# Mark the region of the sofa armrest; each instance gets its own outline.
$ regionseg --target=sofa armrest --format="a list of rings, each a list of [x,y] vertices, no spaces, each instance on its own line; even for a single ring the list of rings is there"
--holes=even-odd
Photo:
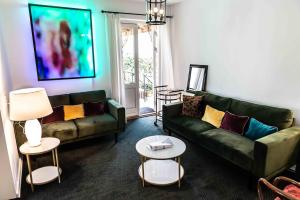
[[[177,103],[172,103],[165,105],[163,105],[162,116],[163,129],[166,129],[168,126],[168,119],[172,117],[175,117],[181,114],[182,110],[182,107],[183,103],[181,102],[175,102]]]
[[[300,127],[291,127],[272,134],[259,139],[255,141],[254,148],[254,163],[253,174],[259,177],[271,178],[279,172],[289,167],[296,162],[297,157],[299,148],[300,134]]]
[[[167,118],[176,116],[180,115],[182,111],[182,107],[183,103],[181,102],[177,102],[175,103],[174,103],[163,105],[163,118]]]
[[[112,116],[118,120],[118,128],[123,131],[124,129],[125,131],[125,108],[117,102],[115,100],[109,99],[108,102],[108,108],[109,112]]]

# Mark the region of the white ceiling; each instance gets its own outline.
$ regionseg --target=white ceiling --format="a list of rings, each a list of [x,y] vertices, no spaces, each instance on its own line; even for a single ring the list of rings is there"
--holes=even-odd
[[[167,4],[173,4],[178,3],[183,1],[185,0],[167,0]],[[141,2],[145,2],[145,0],[129,0],[132,1]]]

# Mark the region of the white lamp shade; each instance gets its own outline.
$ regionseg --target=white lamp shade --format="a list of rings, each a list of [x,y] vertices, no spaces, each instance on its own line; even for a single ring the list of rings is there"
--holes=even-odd
[[[10,110],[10,119],[14,121],[23,121],[37,119],[48,115],[52,113],[53,111],[49,100],[45,89],[43,88],[25,88],[27,89],[22,89],[13,91],[9,93],[10,102],[9,106]]]

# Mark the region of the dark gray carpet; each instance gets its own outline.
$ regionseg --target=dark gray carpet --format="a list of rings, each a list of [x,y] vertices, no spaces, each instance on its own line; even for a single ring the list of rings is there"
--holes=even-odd
[[[145,199],[153,200],[170,199],[174,200],[185,199],[189,200],[194,199],[204,199],[211,200],[218,199],[222,200],[241,199],[256,199],[256,192],[248,189],[247,184],[247,174],[238,168],[221,159],[199,147],[184,140],[187,145],[187,150],[182,158],[182,162],[185,169],[185,175],[182,182],[182,188],[178,189],[177,185],[161,187],[147,185],[144,189],[142,186],[137,171],[139,164],[139,157],[135,149],[135,145],[138,140],[147,136],[159,134],[164,134],[161,128],[153,126],[154,117],[148,117],[135,120],[128,123],[126,131],[120,136],[118,144],[114,145],[113,136],[104,137],[69,145],[61,146],[59,150],[60,162],[63,171],[62,176],[62,183],[58,185],[57,181],[41,186],[35,186],[35,192],[31,192],[30,187],[24,180],[27,174],[26,163],[24,162],[23,180],[22,187],[22,199],[81,199],[126,200]],[[43,157],[40,157],[34,162],[34,168],[43,166],[51,163],[51,155]]]

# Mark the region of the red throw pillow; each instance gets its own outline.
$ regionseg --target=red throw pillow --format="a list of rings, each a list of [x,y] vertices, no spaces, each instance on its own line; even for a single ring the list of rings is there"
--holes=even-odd
[[[186,116],[188,116],[195,117],[200,116],[200,104],[203,98],[202,96],[187,96],[183,95],[183,103],[182,114]]]
[[[55,122],[64,121],[64,113],[63,106],[57,106],[59,107],[54,107],[53,109],[53,113],[51,113],[51,114],[40,119],[40,120],[42,124],[46,124]]]
[[[105,110],[105,106],[104,102],[87,102],[89,103],[84,103],[84,108],[85,116],[89,116],[100,115],[104,114]]]
[[[245,116],[239,116],[226,111],[226,112],[223,118],[220,128],[237,133],[242,135],[244,134],[244,130],[247,123],[249,119],[249,117]]]

